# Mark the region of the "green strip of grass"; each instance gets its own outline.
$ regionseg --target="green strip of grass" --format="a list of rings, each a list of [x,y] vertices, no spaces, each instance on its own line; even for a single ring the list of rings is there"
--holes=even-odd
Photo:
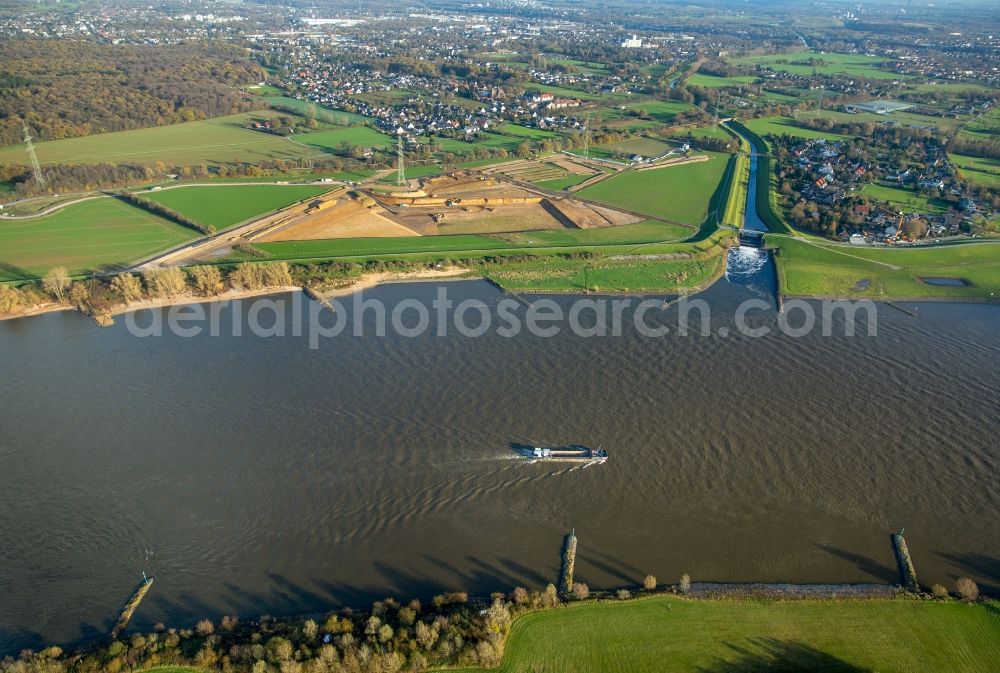
[[[978,605],[901,600],[788,601],[784,602],[699,600],[658,597],[638,601],[581,604],[529,614],[514,622],[499,671],[503,673],[534,671],[661,673],[797,671],[813,673],[869,673],[873,671],[905,671],[909,673],[983,673],[994,669],[1000,658],[1000,620],[996,604]]]

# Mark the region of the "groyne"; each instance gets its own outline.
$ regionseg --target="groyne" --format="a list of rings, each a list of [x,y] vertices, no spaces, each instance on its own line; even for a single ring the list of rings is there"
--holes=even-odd
[[[917,594],[920,590],[914,566],[903,534],[903,530],[900,531],[892,534],[891,538],[895,555],[900,573],[902,585],[909,591]]]
[[[141,602],[152,586],[154,578],[150,577],[147,578],[144,573],[143,580],[137,588],[123,609],[116,623],[109,634],[112,640],[117,639],[127,626],[131,618]]]
[[[572,592],[574,581],[574,574],[575,560],[577,545],[577,540],[574,529],[565,537],[562,552],[562,562],[558,588],[561,592],[568,594]]]

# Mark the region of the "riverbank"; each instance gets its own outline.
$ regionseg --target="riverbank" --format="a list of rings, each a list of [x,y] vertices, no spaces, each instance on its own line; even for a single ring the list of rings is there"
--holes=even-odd
[[[353,278],[345,279],[343,283],[327,289],[321,289],[315,293],[321,300],[349,295],[384,284],[426,282],[476,278],[470,269],[454,267],[443,269],[428,269],[410,272],[382,272],[362,274]],[[102,315],[114,317],[146,309],[156,309],[180,305],[231,301],[305,290],[301,285],[281,285],[248,290],[233,289],[214,295],[209,296],[188,292],[169,297],[148,298],[116,305]],[[47,302],[28,307],[24,311],[16,313],[0,313],[1,321],[67,311],[78,311],[78,307],[63,303]]]

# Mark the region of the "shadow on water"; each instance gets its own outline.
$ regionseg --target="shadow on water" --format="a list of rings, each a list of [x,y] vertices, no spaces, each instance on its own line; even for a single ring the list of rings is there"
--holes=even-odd
[[[826,545],[820,544],[816,545],[828,554],[851,563],[859,570],[883,582],[896,583],[900,581],[899,573],[895,568],[881,563],[869,557],[849,551]]]
[[[952,553],[937,551],[936,554],[961,569],[961,572],[952,574],[956,579],[964,574],[976,576],[981,592],[993,595],[1000,595],[1000,559],[977,553]],[[989,583],[983,583],[983,578]]]
[[[803,643],[769,638],[749,640],[747,644],[727,644],[728,648],[736,655],[735,659],[718,661],[715,665],[695,669],[701,673],[870,673],[872,669],[862,668]]]

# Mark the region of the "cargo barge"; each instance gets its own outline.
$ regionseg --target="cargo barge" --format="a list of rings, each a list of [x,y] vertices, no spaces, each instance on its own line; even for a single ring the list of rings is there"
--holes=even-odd
[[[573,445],[574,446],[553,448],[535,447],[525,457],[531,460],[598,463],[604,463],[608,458],[608,451],[601,449],[591,449],[583,446]]]

